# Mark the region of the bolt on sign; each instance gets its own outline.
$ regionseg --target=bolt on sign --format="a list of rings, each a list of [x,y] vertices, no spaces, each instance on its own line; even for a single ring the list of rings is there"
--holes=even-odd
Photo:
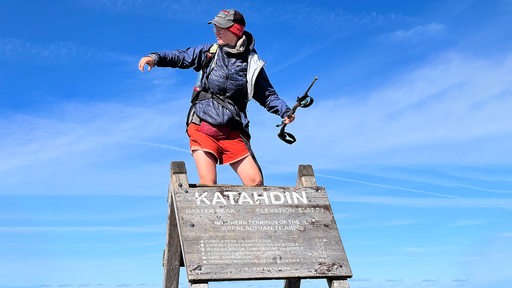
[[[309,177],[309,181],[301,181],[308,178],[299,176],[296,187],[267,186],[253,187],[224,185],[208,186],[189,185],[185,173],[174,173],[170,189],[169,201],[172,205],[169,210],[175,214],[181,252],[189,282],[200,282],[238,280],[309,278],[346,279],[352,277],[351,270],[325,189],[316,185],[314,178]]]

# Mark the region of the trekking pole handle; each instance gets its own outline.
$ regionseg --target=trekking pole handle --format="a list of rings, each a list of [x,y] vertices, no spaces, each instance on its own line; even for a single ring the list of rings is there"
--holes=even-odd
[[[308,94],[310,90],[315,83],[319,79],[316,76],[305,92],[302,96],[297,97],[296,103],[295,103],[286,117],[286,118],[290,116],[295,114],[296,109],[300,108],[306,108],[312,105],[315,100]],[[281,127],[280,131],[277,136],[283,141],[289,144],[293,144],[296,140],[293,134],[285,131],[286,124],[284,118],[281,123],[276,125],[276,127]]]
[[[303,108],[306,108],[312,105],[314,101],[314,99],[308,94],[310,90],[318,79],[317,75],[302,96],[297,97],[296,103],[295,103],[286,117],[287,117],[296,113],[295,112],[299,107]],[[285,126],[284,119],[282,123],[276,125],[276,127]]]
[[[315,77],[314,79],[307,89],[303,95],[304,96],[297,97],[297,101],[296,103],[289,114],[294,114],[296,110],[298,107],[305,108],[306,108],[312,105],[314,101],[314,99],[308,94],[310,90],[318,79],[318,77]]]

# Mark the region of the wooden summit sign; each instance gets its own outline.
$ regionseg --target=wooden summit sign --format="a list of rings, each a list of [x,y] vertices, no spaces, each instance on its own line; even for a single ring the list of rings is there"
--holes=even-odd
[[[265,186],[259,187],[234,186],[228,185],[202,186],[189,184],[184,162],[171,162],[171,183],[169,189],[169,218],[167,236],[167,247],[164,254],[164,288],[178,288],[179,266],[185,266],[190,287],[207,288],[210,281],[277,279],[286,279],[285,288],[300,287],[300,278],[327,278],[330,287],[348,287],[348,280],[352,274],[325,189],[316,185],[312,168],[308,165],[300,165],[296,187]]]

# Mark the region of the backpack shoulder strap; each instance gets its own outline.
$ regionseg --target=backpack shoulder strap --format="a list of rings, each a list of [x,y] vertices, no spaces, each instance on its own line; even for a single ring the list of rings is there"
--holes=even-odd
[[[213,69],[213,67],[210,68],[210,65],[213,61],[213,65],[215,65],[215,61],[217,54],[218,47],[218,43],[214,43],[209,49],[206,53],[205,58],[204,56],[202,68],[198,73],[198,74],[195,85],[194,85],[191,103],[195,103],[197,100],[197,92],[201,91],[203,89],[202,85],[203,79],[207,79],[209,75]]]
[[[218,49],[218,45],[219,47],[218,43],[216,43],[212,45],[209,50],[209,53],[212,55],[216,53]]]
[[[204,65],[203,66],[203,74],[205,70],[208,73],[204,76],[207,78],[213,69],[214,65],[215,67],[215,61],[217,56],[218,46],[220,46],[216,43],[210,47],[210,48],[207,54]],[[209,66],[212,65],[212,67]]]
[[[219,46],[218,43],[216,43],[211,46],[206,54],[202,64],[202,72],[204,73],[208,70],[211,63],[215,64],[215,62],[214,61],[217,55],[218,47]]]
[[[202,69],[198,73],[198,75],[196,83],[193,88],[191,100],[192,105],[190,107],[188,112],[186,125],[188,126],[192,122],[194,122],[194,119],[198,119],[194,112],[194,104],[202,97],[208,96],[211,97],[209,93],[203,93],[202,81],[204,77],[206,80],[213,69],[213,65],[211,68],[210,66],[212,62],[215,66],[215,62],[217,55],[218,47],[218,43],[214,43],[209,49],[205,56],[206,56],[203,61],[203,65]]]

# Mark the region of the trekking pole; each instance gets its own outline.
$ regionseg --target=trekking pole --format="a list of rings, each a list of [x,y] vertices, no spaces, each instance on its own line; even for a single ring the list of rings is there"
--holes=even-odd
[[[296,103],[294,105],[291,110],[285,118],[289,117],[289,116],[294,114],[298,107],[305,108],[309,107],[313,104],[314,100],[308,93],[314,84],[318,79],[316,76],[313,81],[308,88],[305,93],[301,96],[297,97]],[[293,144],[296,140],[295,136],[289,132],[285,132],[285,128],[287,124],[286,124],[284,119],[281,123],[276,125],[276,127],[281,127],[280,131],[277,136],[283,141],[289,144]]]

